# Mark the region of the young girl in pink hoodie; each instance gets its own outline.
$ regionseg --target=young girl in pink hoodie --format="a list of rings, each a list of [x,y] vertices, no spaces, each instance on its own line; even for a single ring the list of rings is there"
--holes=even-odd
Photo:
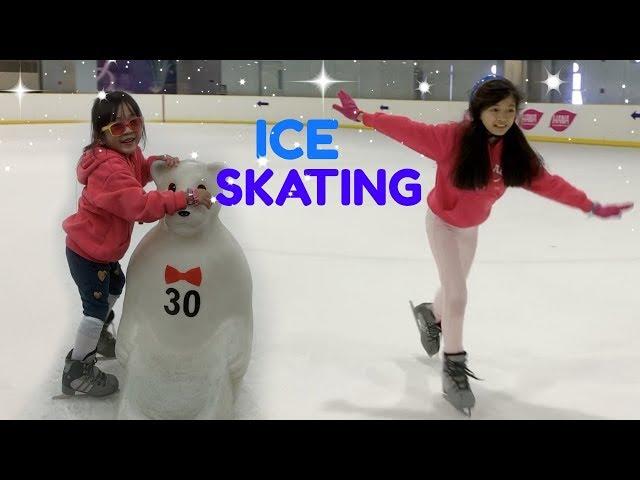
[[[113,319],[113,305],[123,290],[125,277],[119,262],[129,247],[134,222],[153,222],[184,209],[189,205],[211,208],[211,194],[202,188],[190,188],[185,191],[152,191],[147,194],[143,188],[151,179],[150,168],[153,161],[165,161],[170,168],[178,164],[179,159],[168,155],[145,157],[138,145],[142,139],[146,142],[146,133],[141,110],[133,98],[124,91],[108,92],[104,99],[97,98],[94,102],[91,117],[91,143],[86,146],[77,167],[77,178],[84,187],[75,213],[63,221],[63,228],[66,233],[66,254],[71,274],[78,287],[83,309],[83,316],[78,327],[74,347],[67,355],[62,378],[62,391],[69,396],[79,392],[94,396],[108,395],[118,390],[118,379],[113,375],[103,373],[96,365],[96,353],[109,357],[115,357],[115,340],[106,327]]]
[[[467,301],[466,280],[472,264],[477,244],[478,228],[489,216],[493,204],[504,194],[506,187],[518,186],[550,199],[603,218],[619,215],[634,204],[604,205],[594,202],[559,176],[550,174],[544,167],[541,157],[534,152],[515,121],[522,97],[514,85],[502,77],[488,76],[476,83],[470,96],[468,113],[464,121],[432,125],[416,122],[405,117],[378,113],[372,114],[361,111],[350,96],[341,91],[338,96],[342,104],[333,106],[349,119],[363,123],[434,160],[437,166],[435,184],[427,198],[426,230],[429,242],[437,267],[441,284],[433,303],[424,303],[412,308],[419,328],[422,343],[429,356],[439,353],[441,332],[444,340],[443,389],[446,398],[457,408],[469,414],[476,401],[469,386],[468,375],[477,379],[467,367],[467,356],[462,343],[464,315]]]

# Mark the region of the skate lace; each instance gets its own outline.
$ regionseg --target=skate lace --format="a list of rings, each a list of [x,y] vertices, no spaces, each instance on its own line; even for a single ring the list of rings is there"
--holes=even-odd
[[[441,328],[436,324],[429,322],[424,322],[426,323],[427,333],[428,336],[433,338],[437,338],[440,334],[441,332]]]
[[[455,383],[458,389],[465,389],[465,390],[469,388],[468,378],[469,376],[477,380],[483,381],[479,378],[467,367],[466,363],[455,362],[448,360],[446,365],[447,373],[450,377]]]
[[[426,318],[429,313],[427,307],[422,307],[420,314],[421,318],[418,325],[422,327],[422,331],[426,329],[427,336],[431,338],[436,338],[441,334],[441,329],[439,325],[426,320]]]
[[[93,385],[103,386],[106,385],[106,374],[96,367],[95,366],[96,361],[94,358],[90,363],[86,364],[84,369],[84,373],[92,378],[91,383]]]

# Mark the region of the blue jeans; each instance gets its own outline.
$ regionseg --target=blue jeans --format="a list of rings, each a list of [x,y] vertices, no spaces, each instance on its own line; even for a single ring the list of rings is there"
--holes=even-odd
[[[84,315],[96,318],[105,321],[109,312],[108,295],[121,295],[125,282],[125,275],[121,268],[119,262],[98,263],[88,260],[66,247],[66,255],[71,274],[78,288],[82,302]]]

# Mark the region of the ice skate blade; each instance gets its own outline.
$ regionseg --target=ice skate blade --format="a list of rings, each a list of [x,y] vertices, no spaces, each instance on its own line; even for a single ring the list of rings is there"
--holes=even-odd
[[[409,302],[412,312],[413,317],[414,315],[414,319],[418,328],[419,332],[422,333],[425,331],[425,328],[421,323],[416,312],[414,304],[410,300]]]
[[[445,393],[443,393],[443,398],[452,406],[459,412],[461,413],[468,418],[471,418],[471,411],[472,407],[459,408],[454,405],[453,404]]]
[[[78,391],[73,391],[73,393],[62,393],[58,395],[51,397],[52,400],[59,400],[90,397],[101,399],[99,398],[109,397],[117,394],[121,391],[119,387],[113,392],[105,395],[100,396],[90,395],[86,393]]]
[[[52,397],[50,398],[53,400],[69,399],[74,398],[74,395],[60,394]]]

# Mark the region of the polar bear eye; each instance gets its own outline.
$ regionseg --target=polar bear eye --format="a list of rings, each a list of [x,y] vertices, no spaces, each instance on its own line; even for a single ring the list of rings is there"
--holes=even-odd
[[[207,189],[206,186],[205,186],[201,184],[200,183],[197,187],[198,189],[202,189],[206,190]]]
[[[176,190],[176,185],[174,183],[170,183],[168,187],[168,189],[175,192]]]

